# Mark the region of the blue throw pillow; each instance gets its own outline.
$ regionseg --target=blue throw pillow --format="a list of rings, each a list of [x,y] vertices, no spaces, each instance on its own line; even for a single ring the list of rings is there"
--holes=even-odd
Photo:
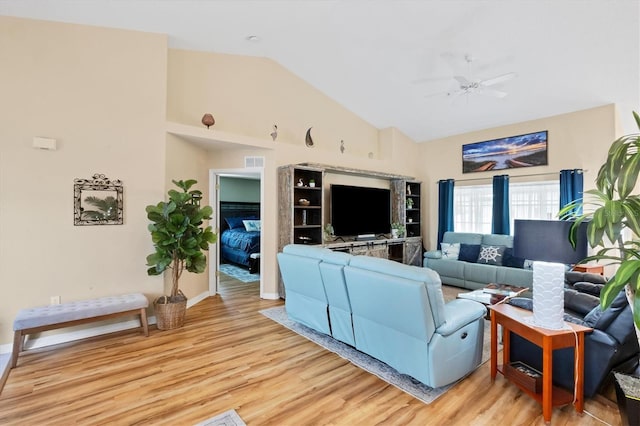
[[[495,265],[499,266],[503,265],[503,256],[506,246],[500,246],[486,245],[482,244],[480,250],[480,252],[478,256],[477,263],[484,264]]]
[[[520,257],[513,256],[513,248],[505,248],[503,255],[503,260],[502,265],[504,266],[523,269],[524,267],[525,259]]]
[[[477,244],[468,244],[460,243],[460,249],[458,257],[458,260],[475,263],[479,255],[481,245]]]
[[[224,219],[227,223],[229,227],[229,229],[241,228],[245,229],[245,226],[243,222],[245,220],[253,220],[258,219],[258,218],[254,216],[249,216],[251,217],[228,217]]]

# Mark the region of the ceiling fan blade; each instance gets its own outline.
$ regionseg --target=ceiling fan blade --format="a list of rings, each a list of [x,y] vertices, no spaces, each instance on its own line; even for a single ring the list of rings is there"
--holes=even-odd
[[[471,82],[464,77],[462,76],[454,76],[453,78],[460,83],[461,86],[470,86],[471,84]]]
[[[489,86],[501,83],[507,81],[516,77],[518,75],[514,72],[509,72],[511,73],[504,74],[499,76],[484,80],[480,81],[479,84],[483,86]]]
[[[494,89],[483,87],[478,90],[478,94],[479,93],[483,95],[486,95],[498,98],[503,98],[507,96],[507,92],[501,91]]]
[[[447,95],[450,93],[448,92],[444,91],[446,92],[438,92],[425,95],[424,98],[430,98],[442,96]]]
[[[466,90],[462,89],[456,89],[458,90],[453,90],[446,93],[448,97],[453,98],[455,98],[463,94],[468,93],[470,93]]]
[[[453,78],[450,76],[447,77],[443,76],[441,77],[427,77],[418,79],[411,81],[411,84],[420,84],[434,82],[440,82],[450,80]]]

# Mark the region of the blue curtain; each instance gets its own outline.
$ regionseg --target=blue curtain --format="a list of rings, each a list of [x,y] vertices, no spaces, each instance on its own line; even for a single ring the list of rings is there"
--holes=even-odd
[[[437,247],[440,248],[440,244],[442,241],[443,236],[446,231],[453,231],[454,229],[453,209],[454,189],[454,179],[448,179],[438,181],[439,188],[438,221],[438,232]]]
[[[560,209],[561,209],[572,201],[583,199],[583,169],[574,169],[572,170],[560,170]],[[573,213],[580,215],[582,212],[582,207],[574,209]]]
[[[493,177],[493,200],[492,223],[492,234],[500,234],[509,235],[510,233],[509,193],[509,175],[499,175]]]

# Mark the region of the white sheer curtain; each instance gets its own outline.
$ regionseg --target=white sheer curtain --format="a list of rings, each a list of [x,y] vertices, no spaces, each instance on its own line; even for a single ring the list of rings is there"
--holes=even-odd
[[[487,234],[491,232],[492,208],[492,185],[475,185],[471,186],[456,186],[454,189],[454,230],[457,232],[470,232]]]
[[[518,219],[555,219],[559,208],[559,181],[543,181],[545,182],[510,183],[510,206],[511,228],[513,231],[513,220]],[[492,199],[492,185],[473,185],[471,186],[456,186],[454,190],[454,231],[461,232],[491,233]]]
[[[557,214],[559,210],[559,204],[560,194],[559,181],[543,181],[545,182],[512,183],[510,187],[510,200],[511,228],[513,231],[513,223],[514,219],[544,219],[553,220],[558,219]]]

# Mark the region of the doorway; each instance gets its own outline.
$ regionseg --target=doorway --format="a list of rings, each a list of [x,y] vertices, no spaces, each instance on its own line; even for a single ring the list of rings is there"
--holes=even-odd
[[[226,169],[210,169],[209,174],[209,195],[210,203],[214,208],[214,215],[216,232],[218,236],[216,243],[212,245],[210,249],[209,292],[212,296],[218,294],[218,290],[220,282],[221,247],[220,234],[220,230],[227,227],[222,221],[221,212],[221,203],[227,201],[220,199],[225,198],[224,192],[221,198],[221,182],[224,186],[225,180],[234,179],[242,179],[255,181],[259,181],[259,217],[264,218],[264,168],[258,168]],[[259,295],[262,299],[264,288],[264,273],[260,273]],[[260,255],[256,260],[254,256],[253,262],[257,262],[257,270],[263,271],[263,260]],[[261,237],[259,245],[259,253],[264,253],[264,243]]]

